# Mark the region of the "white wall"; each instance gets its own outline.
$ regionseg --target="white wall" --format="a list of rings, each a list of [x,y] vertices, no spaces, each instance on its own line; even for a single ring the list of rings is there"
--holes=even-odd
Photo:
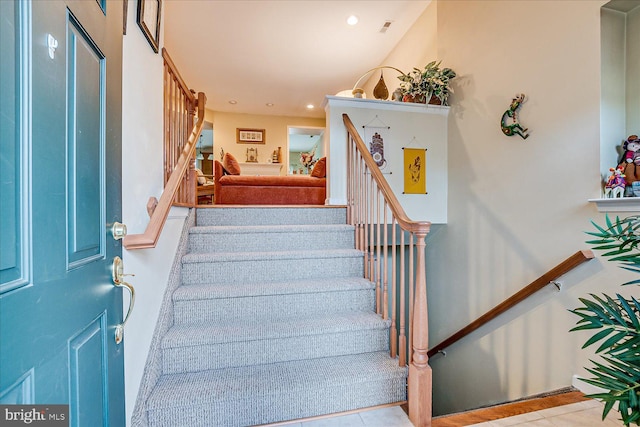
[[[516,1],[437,1],[437,57],[458,73],[450,103],[448,142],[448,224],[433,230],[427,245],[427,275],[431,346],[436,344],[475,319],[577,251],[587,248],[585,230],[590,230],[590,218],[602,224],[603,218],[587,200],[600,195],[600,8],[604,1],[564,1],[544,2],[528,0]],[[434,408],[437,415],[515,399],[572,385],[572,374],[587,375],[584,369],[593,350],[580,350],[589,333],[568,333],[578,319],[567,310],[579,306],[578,298],[600,292],[629,294],[636,289],[618,287],[631,274],[597,258],[563,278],[564,289],[558,294],[551,286],[450,348],[446,357],[436,356],[431,360],[434,374]],[[532,133],[527,140],[502,135],[499,121],[514,95],[523,91],[528,97],[520,112],[520,120]],[[424,58],[415,56],[415,66],[424,67]],[[410,49],[395,49],[411,56]]]
[[[640,134],[640,7],[637,7],[627,14],[627,73],[626,77],[627,87],[627,134]]]
[[[601,174],[606,178],[609,174],[609,168],[614,167],[619,159],[619,153],[622,143],[630,134],[640,134],[640,66],[640,6],[627,13],[605,8],[601,10],[602,69],[601,136]]]
[[[129,234],[143,233],[149,219],[146,210],[146,203],[150,196],[160,197],[163,187],[162,165],[163,161],[163,97],[163,61],[160,54],[155,54],[137,25],[135,20],[137,2],[129,1],[127,32],[123,42],[123,112],[122,175],[123,221],[128,227]],[[129,425],[152,336],[170,269],[186,214],[186,209],[173,208],[156,248],[123,252],[125,272],[136,274],[128,279],[136,290],[136,304],[125,329],[125,382],[127,425]],[[124,310],[128,309],[128,299],[125,295]]]
[[[426,220],[435,223],[447,223],[447,118],[450,108],[421,104],[390,102],[375,100],[327,96],[326,110],[328,158],[328,204],[343,205],[347,203],[347,164],[346,157],[347,149],[344,124],[342,114],[347,113],[366,145],[363,125],[386,126],[390,128],[385,136],[384,147],[384,156],[386,163],[383,172],[387,181],[407,215],[413,220]],[[404,156],[403,147],[427,149],[425,161],[427,194],[404,194]]]
[[[609,168],[616,166],[620,156],[616,149],[628,135],[626,123],[627,119],[626,108],[626,38],[626,14],[618,11],[602,8],[601,13],[601,52],[602,56],[601,67],[602,71],[601,80],[601,126],[600,130],[601,148],[601,174],[605,180],[610,174]]]

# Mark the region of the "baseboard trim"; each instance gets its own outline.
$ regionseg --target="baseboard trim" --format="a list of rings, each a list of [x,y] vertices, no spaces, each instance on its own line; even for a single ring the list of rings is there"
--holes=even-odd
[[[605,393],[609,391],[592,385],[585,382],[577,375],[573,375],[572,380],[572,386],[587,395],[592,394]]]

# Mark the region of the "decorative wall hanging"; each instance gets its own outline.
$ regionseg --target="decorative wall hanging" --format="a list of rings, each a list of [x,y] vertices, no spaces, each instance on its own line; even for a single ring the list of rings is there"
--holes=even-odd
[[[404,176],[404,189],[403,194],[427,194],[426,187],[426,155],[427,149],[423,148],[411,148],[403,147],[403,152],[404,160],[403,164]]]
[[[266,129],[250,129],[236,128],[237,143],[256,144],[266,144]]]
[[[525,93],[517,94],[515,98],[513,98],[508,110],[503,113],[501,120],[501,128],[503,133],[507,136],[519,135],[524,139],[528,138],[528,128],[523,128],[521,124],[518,121],[518,111],[525,99]]]
[[[161,22],[161,10],[162,0],[138,0],[137,22],[143,33],[147,39],[155,53],[158,53],[159,49],[160,28]]]
[[[381,172],[386,173],[392,173],[385,171],[387,167],[387,163],[384,152],[384,141],[389,139],[388,138],[390,127],[383,123],[376,114],[374,119],[367,124],[363,126],[364,132],[364,142],[369,146],[369,151]],[[370,125],[375,121],[379,122],[377,126]]]

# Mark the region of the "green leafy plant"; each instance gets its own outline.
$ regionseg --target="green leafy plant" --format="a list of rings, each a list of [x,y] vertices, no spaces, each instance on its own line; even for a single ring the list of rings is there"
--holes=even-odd
[[[581,318],[571,331],[584,330],[599,330],[582,345],[585,348],[599,342],[596,353],[602,357],[602,362],[591,361],[595,366],[586,370],[595,377],[582,381],[608,391],[588,396],[600,400],[604,403],[603,420],[616,404],[625,426],[633,424],[640,425],[640,303],[634,296],[628,299],[618,294],[614,298],[605,294],[601,297],[590,293],[591,299],[579,298],[583,306],[570,311]],[[613,223],[606,215],[606,229],[591,221],[597,231],[586,233],[597,238],[586,242],[596,250],[606,251],[601,255],[612,261],[620,263],[622,268],[640,274],[640,252],[638,248],[640,241],[640,216],[633,216],[622,219],[617,217]],[[640,284],[639,278],[621,285]]]
[[[400,86],[403,96],[407,96],[412,98],[419,102],[429,102],[430,98],[434,96],[439,99],[442,105],[448,105],[448,97],[453,91],[450,86],[450,80],[456,77],[456,73],[451,68],[440,68],[441,62],[432,61],[424,67],[424,69],[415,68],[410,72],[402,75],[397,78],[401,81]]]

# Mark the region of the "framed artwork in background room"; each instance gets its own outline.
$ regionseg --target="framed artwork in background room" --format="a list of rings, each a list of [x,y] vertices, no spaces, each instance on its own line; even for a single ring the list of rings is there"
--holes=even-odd
[[[252,144],[266,144],[266,129],[256,129],[236,128],[237,143]]]

